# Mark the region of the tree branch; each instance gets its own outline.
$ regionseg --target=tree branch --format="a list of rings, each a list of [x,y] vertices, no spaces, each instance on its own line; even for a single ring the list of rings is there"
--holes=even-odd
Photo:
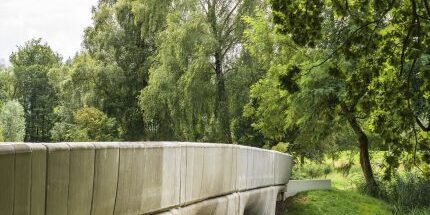
[[[420,128],[424,131],[429,132],[430,130],[430,122],[429,124],[426,128],[426,126],[424,126],[423,121],[422,123],[418,116],[415,116],[416,121]]]

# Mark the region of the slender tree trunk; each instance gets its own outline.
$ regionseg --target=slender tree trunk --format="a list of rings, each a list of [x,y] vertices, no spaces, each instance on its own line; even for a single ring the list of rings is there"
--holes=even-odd
[[[342,104],[342,111],[343,113],[346,117],[351,127],[355,133],[356,134],[359,145],[360,153],[360,163],[364,176],[367,186],[368,190],[372,193],[377,190],[377,185],[373,172],[370,160],[369,151],[369,141],[367,136],[362,129],[353,113],[350,110],[345,104]]]
[[[222,62],[221,55],[218,51],[216,54],[215,52],[215,68],[217,84],[217,93],[216,110],[216,114],[219,120],[220,125],[220,129],[222,133],[223,139],[228,143],[232,143],[232,141],[230,131],[230,117],[229,113],[227,96],[225,87],[225,83],[224,76],[222,70]]]

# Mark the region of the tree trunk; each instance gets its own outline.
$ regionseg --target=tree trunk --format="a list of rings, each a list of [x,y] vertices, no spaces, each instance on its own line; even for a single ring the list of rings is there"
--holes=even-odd
[[[232,140],[230,132],[230,118],[229,120],[230,115],[229,114],[228,103],[225,86],[224,76],[222,70],[222,63],[221,56],[220,52],[216,52],[218,53],[215,53],[215,67],[217,86],[217,93],[216,110],[215,112],[220,124],[220,129],[222,133],[223,139],[228,143],[232,143]]]
[[[377,185],[373,172],[370,160],[369,151],[369,141],[367,136],[362,129],[357,121],[356,117],[354,115],[350,109],[344,104],[342,104],[342,111],[343,113],[346,117],[351,127],[355,133],[356,134],[359,145],[360,153],[360,163],[364,176],[367,186],[368,192],[369,190],[372,194],[377,189]]]

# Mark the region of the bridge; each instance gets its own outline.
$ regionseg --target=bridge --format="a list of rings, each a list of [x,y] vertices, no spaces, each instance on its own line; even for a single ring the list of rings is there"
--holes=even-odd
[[[64,143],[22,144],[0,144],[0,210],[2,215],[12,215],[16,214],[35,215],[139,215],[147,214],[180,215],[208,214],[225,215],[275,215],[277,201],[282,201],[288,196],[286,188],[290,178],[293,161],[290,155],[267,150],[236,145],[175,142],[132,142],[106,143]]]

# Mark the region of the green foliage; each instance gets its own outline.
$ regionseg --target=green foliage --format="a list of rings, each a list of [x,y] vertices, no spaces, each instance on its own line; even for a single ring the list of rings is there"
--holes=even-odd
[[[25,131],[26,124],[25,126],[24,110],[20,103],[16,101],[8,101],[2,106],[0,114],[0,141],[13,142],[20,142],[24,141]]]
[[[15,89],[16,87],[16,99],[21,103],[24,108],[26,123],[26,129],[25,140],[33,142],[50,141],[50,134],[49,132],[54,123],[54,119],[53,110],[57,103],[58,99],[53,88],[49,83],[47,74],[50,69],[59,65],[60,61],[60,57],[46,44],[42,43],[41,39],[34,39],[19,47],[17,52],[15,52],[9,57],[13,67],[13,72],[16,79]]]
[[[324,177],[325,178],[332,172],[332,168],[329,165],[320,163],[306,163],[308,164],[300,165],[296,165],[293,170],[293,173],[292,178],[296,180],[303,179],[312,179]]]
[[[307,45],[312,47],[316,45],[317,40],[321,39],[322,35],[321,31],[322,27],[323,19],[323,0],[313,0],[309,1],[299,0],[271,0],[272,6],[274,11],[274,23],[278,25],[279,31],[284,34],[291,34],[294,42],[300,45]]]
[[[14,74],[11,69],[7,68],[0,68],[0,109],[1,107],[1,103],[2,105],[5,101],[13,99],[13,95],[15,91],[14,89],[15,85],[15,79]]]
[[[429,201],[430,203],[430,182],[427,180],[415,174],[411,173],[408,173],[402,176],[397,176],[391,181],[382,182],[379,197],[392,204],[394,207],[395,214],[420,214],[420,211],[425,212],[430,212]],[[358,188],[362,191],[363,191],[363,188]]]
[[[88,141],[110,141],[114,140],[118,135],[118,130],[115,119],[107,117],[105,113],[95,108],[91,107],[83,107],[74,112],[74,120],[78,128],[79,128],[78,133],[80,134],[84,134],[85,139]],[[77,135],[81,138],[82,135]]]
[[[392,215],[391,208],[386,202],[367,196],[356,193],[352,191],[329,190],[327,191],[312,191],[301,193],[289,199],[290,204],[287,209],[288,210],[287,215],[298,215],[304,214],[309,215],[341,215],[345,214],[352,215],[370,214],[387,215]]]
[[[271,148],[271,149],[279,152],[286,153],[288,150],[288,143],[283,143],[281,142],[279,143]]]
[[[140,1],[124,0],[122,1],[101,1],[93,13],[93,26],[89,27],[85,30],[84,40],[83,44],[86,51],[84,58],[84,62],[75,62],[82,68],[74,68],[81,72],[85,72],[91,75],[82,77],[92,79],[86,79],[86,82],[93,82],[92,92],[86,92],[86,93],[99,100],[98,104],[91,104],[107,113],[111,117],[116,118],[124,133],[122,135],[125,140],[139,140],[143,138],[145,125],[138,103],[138,96],[141,90],[147,85],[148,78],[148,70],[151,64],[151,56],[155,53],[156,49],[154,39],[157,33],[163,24],[163,18],[162,11],[166,8],[169,1]],[[89,71],[85,71],[85,60],[89,63]],[[140,14],[145,11],[145,15]],[[95,74],[90,73],[95,70]]]
[[[258,2],[248,1],[187,1],[175,6],[167,15],[166,27],[160,34],[158,40],[158,52],[155,58],[156,63],[151,67],[148,85],[141,93],[140,102],[146,121],[150,122],[149,131],[155,139],[173,139],[230,142],[234,140],[238,142],[243,142],[256,139],[258,135],[253,135],[247,120],[242,117],[241,111],[247,97],[247,91],[240,91],[256,81],[258,74],[253,77],[246,73],[245,68],[252,68],[252,63],[245,53],[240,50],[240,46],[244,25],[241,16],[252,14],[255,6]]]
[[[422,161],[416,158],[417,151],[428,151],[426,142],[421,139],[418,127],[425,132],[429,131],[427,124],[430,111],[426,97],[429,91],[427,78],[422,75],[427,74],[429,30],[430,28],[428,7],[425,2],[412,0],[400,3],[388,2],[369,3],[330,1],[282,1],[272,0],[274,28],[265,27],[264,16],[246,20],[250,26],[247,42],[246,49],[263,65],[267,75],[251,88],[250,102],[245,109],[245,116],[251,117],[254,121],[253,127],[272,139],[291,142],[289,150],[303,156],[315,149],[314,155],[318,155],[318,151],[328,151],[341,141],[340,134],[351,134],[359,144],[363,171],[366,181],[373,186],[376,186],[368,151],[370,140],[380,140],[393,154],[387,165],[386,178],[395,171],[398,166],[401,151],[406,150],[414,154],[414,166]]]

